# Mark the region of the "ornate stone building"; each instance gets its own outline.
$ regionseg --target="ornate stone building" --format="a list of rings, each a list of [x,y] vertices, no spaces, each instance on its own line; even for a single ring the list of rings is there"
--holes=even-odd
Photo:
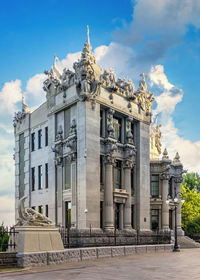
[[[161,151],[159,126],[151,123],[153,95],[147,88],[144,74],[143,73],[137,90],[132,81],[118,78],[112,70],[102,70],[92,53],[88,35],[83,48],[80,59],[73,65],[74,71],[64,69],[61,73],[57,67],[56,58],[51,71],[45,71],[47,78],[44,83],[44,89],[46,93],[46,102],[32,112],[24,103],[22,111],[17,113],[14,120],[15,134],[16,195],[16,206],[19,199],[24,195],[28,197],[26,206],[32,207],[52,219],[55,223],[79,229],[93,228],[111,229],[116,228],[126,230],[134,229],[145,231],[158,229],[167,230],[173,226],[173,215],[171,209],[172,205],[166,205],[167,196],[173,192],[175,187],[179,190],[183,168],[178,155],[171,162],[165,149],[162,159],[159,158]],[[181,213],[179,207],[178,216],[178,225],[181,233]]]

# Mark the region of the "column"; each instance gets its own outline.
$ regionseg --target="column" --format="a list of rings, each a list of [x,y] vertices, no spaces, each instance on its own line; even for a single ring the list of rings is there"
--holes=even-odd
[[[130,161],[126,160],[124,163],[124,181],[125,189],[129,195],[127,199],[126,199],[124,211],[124,228],[127,229],[132,229],[131,222],[131,173],[132,161]]]
[[[166,202],[168,196],[169,182],[169,175],[167,174],[162,174],[162,206],[162,230],[169,230],[169,206]]]
[[[182,177],[177,177],[177,179],[176,177],[174,181],[175,183],[176,192],[178,199],[179,197],[179,202],[177,206],[177,234],[180,235],[184,235],[184,231],[182,230],[181,223],[181,208],[182,204],[181,206],[180,195],[181,187],[180,185],[182,181]]]
[[[113,201],[113,158],[110,156],[106,156],[105,161],[105,179],[104,198],[104,207],[105,211],[104,220],[104,228],[107,229],[114,229],[114,220]]]

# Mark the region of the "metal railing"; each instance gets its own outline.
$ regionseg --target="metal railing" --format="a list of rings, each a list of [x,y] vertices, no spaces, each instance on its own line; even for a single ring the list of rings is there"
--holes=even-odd
[[[7,251],[11,252],[15,252],[16,246],[16,240],[18,232],[16,231],[14,227],[8,227],[0,226],[0,252],[4,252]]]
[[[89,230],[82,231],[78,231],[73,229],[61,227],[60,226],[59,230],[65,248],[93,247],[108,246],[115,246],[134,245],[169,244],[171,241],[171,233],[167,231],[168,232],[160,232],[142,233],[138,231],[134,233],[117,230],[116,229],[110,232],[102,231],[98,231],[90,228]]]

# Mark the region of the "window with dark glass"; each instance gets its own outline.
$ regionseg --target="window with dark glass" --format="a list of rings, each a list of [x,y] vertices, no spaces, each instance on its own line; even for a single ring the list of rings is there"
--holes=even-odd
[[[45,166],[45,188],[48,188],[48,163],[46,163]]]
[[[134,195],[134,168],[135,167],[131,168],[131,195]]]
[[[113,117],[113,122],[114,132],[114,136],[117,141],[120,142],[122,141],[122,132],[121,134],[122,126],[122,119],[121,119],[117,117]]]
[[[159,196],[159,175],[157,175],[153,174],[152,176],[151,174],[151,195],[154,199],[155,198]]]
[[[48,127],[45,127],[45,146],[48,146]]]
[[[31,151],[35,151],[35,133],[32,133],[31,136]]]
[[[134,205],[131,205],[131,225],[133,229],[134,227]]]
[[[134,133],[135,135],[134,130],[134,124],[135,123],[131,122],[131,132],[133,136],[133,140],[134,138]]]
[[[69,135],[70,127],[71,123],[69,122],[71,122],[70,117],[70,109],[68,109],[64,111],[64,135],[66,139]]]
[[[39,190],[42,189],[42,165],[38,166],[38,188]]]
[[[42,214],[43,214],[43,206],[41,205],[39,206],[38,207],[38,212]]]
[[[65,204],[65,226],[66,228],[70,228],[71,226],[71,201],[66,201]]]
[[[157,209],[152,209],[151,212],[151,227],[153,231],[154,229],[154,231],[159,229],[159,210]]]
[[[42,147],[42,129],[38,130],[38,149],[41,149]]]
[[[103,229],[103,201],[100,201],[100,228]]]
[[[31,186],[33,192],[35,189],[35,167],[32,167],[31,170]]]
[[[71,164],[67,162],[65,162],[64,169],[64,189],[67,190],[71,188]]]
[[[100,137],[103,137],[103,112],[104,111],[100,110]]]
[[[171,198],[173,195],[173,183],[172,178],[170,178],[169,183],[169,188],[168,193]]]
[[[113,182],[114,188],[119,189],[121,189],[121,162],[120,160],[116,160],[116,161],[113,167]]]
[[[48,205],[45,205],[45,214],[47,218],[49,214],[48,211]]]
[[[115,228],[118,229],[120,228],[120,203],[115,203]]]

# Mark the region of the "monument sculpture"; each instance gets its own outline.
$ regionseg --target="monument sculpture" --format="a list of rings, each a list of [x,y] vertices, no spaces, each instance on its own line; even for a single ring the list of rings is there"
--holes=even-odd
[[[18,253],[37,252],[51,251],[58,250],[62,250],[64,249],[60,234],[58,230],[49,218],[31,208],[25,209],[24,204],[25,199],[26,200],[27,196],[23,196],[19,201],[18,206],[18,217],[19,215],[18,221],[15,227],[17,234],[16,246],[17,244],[16,250]]]

